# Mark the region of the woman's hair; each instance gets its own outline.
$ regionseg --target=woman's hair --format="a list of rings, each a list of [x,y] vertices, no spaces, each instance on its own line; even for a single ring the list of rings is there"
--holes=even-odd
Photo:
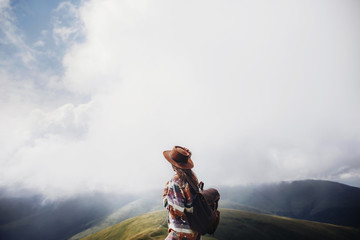
[[[194,172],[190,169],[182,169],[177,167],[173,165],[172,166],[173,168],[176,173],[179,177],[182,183],[184,183],[188,182],[187,177],[185,176],[187,176],[197,185],[199,184],[198,180]]]

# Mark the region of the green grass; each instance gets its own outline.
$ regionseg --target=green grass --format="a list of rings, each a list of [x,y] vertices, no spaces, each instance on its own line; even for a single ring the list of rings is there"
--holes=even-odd
[[[101,231],[84,238],[82,239],[91,240],[99,239],[106,240],[110,240],[117,239],[115,240],[125,239],[131,240],[134,239],[140,239],[144,240],[149,239],[164,239],[167,233],[166,211],[158,211],[149,213],[136,217],[128,219],[120,223],[105,229]]]
[[[293,240],[326,239],[330,240],[333,239],[348,239],[346,240],[355,239],[360,239],[360,230],[352,228],[316,222],[295,219],[270,215],[260,214],[242,211],[225,209],[221,209],[221,223],[214,236],[219,239],[249,239],[253,240],[268,239],[289,240],[289,239]]]
[[[356,240],[360,239],[360,230],[353,228],[315,222],[294,219],[288,218],[229,209],[220,209],[221,217],[220,224],[214,236],[207,236],[203,237],[204,240],[225,239],[237,239],[258,240],[263,239],[290,240],[308,240],[325,239],[329,240],[333,239],[340,240]],[[151,239],[165,239],[167,234],[166,215],[166,211],[159,211],[149,213],[126,220],[120,223],[93,234],[83,239],[86,240],[125,240],[140,239],[144,240]]]
[[[109,227],[131,218],[131,217],[138,216],[145,213],[156,210],[163,209],[157,200],[153,202],[145,199],[139,199],[129,203],[117,210],[107,217],[94,225],[78,233],[70,238],[69,240],[78,240]]]

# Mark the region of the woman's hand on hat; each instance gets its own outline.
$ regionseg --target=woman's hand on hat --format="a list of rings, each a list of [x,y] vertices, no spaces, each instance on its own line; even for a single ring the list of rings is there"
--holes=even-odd
[[[185,151],[187,151],[189,154],[190,157],[192,154],[190,150],[185,147],[183,147]]]

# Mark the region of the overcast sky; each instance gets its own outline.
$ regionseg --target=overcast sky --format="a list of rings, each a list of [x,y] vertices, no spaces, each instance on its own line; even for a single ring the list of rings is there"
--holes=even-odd
[[[176,145],[186,146],[193,152],[194,170],[207,185],[235,185],[303,179],[325,179],[360,186],[360,1],[353,0],[243,1],[144,1],[92,0],[86,1],[0,0],[0,186],[21,187],[38,191],[52,197],[62,196],[92,190],[129,192],[150,189],[161,189],[172,174],[171,166],[163,157],[162,152]]]

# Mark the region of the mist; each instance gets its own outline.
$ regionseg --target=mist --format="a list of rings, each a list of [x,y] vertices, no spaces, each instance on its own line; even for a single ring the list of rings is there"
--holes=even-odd
[[[162,153],[176,145],[187,146],[192,152],[196,175],[209,186],[229,186],[303,179],[325,179],[360,186],[360,113],[359,109],[360,99],[360,3],[356,1],[242,1],[198,1],[194,2],[89,0],[76,3],[59,1],[57,6],[42,9],[49,12],[49,23],[43,30],[35,21],[25,26],[20,13],[24,3],[0,2],[1,17],[0,70],[0,186],[32,189],[53,198],[93,191],[130,193],[162,188],[173,173]]]

